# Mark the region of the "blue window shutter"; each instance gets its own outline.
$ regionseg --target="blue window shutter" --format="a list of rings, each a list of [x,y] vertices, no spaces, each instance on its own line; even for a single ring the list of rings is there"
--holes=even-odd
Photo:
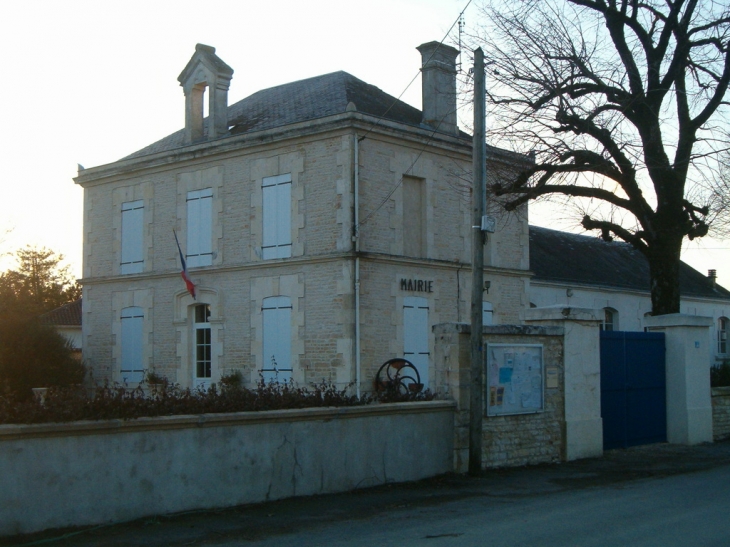
[[[122,381],[126,383],[137,383],[143,381],[143,322],[144,318],[142,308],[138,307],[130,307],[122,309],[121,320],[121,361],[120,372]]]
[[[289,297],[283,296],[264,298],[262,310],[263,320],[263,360],[262,375],[266,382],[276,380],[281,383],[288,382],[291,378],[292,369],[291,350],[291,301]]]
[[[187,193],[187,245],[186,254],[189,267],[206,266],[212,264],[212,188],[193,191]]]
[[[144,266],[144,239],[143,235],[144,217],[144,203],[142,199],[134,202],[127,202],[122,204],[121,256],[120,265],[120,274],[142,273]]]

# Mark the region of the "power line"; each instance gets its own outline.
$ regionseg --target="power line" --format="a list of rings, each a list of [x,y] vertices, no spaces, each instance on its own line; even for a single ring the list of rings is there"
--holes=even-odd
[[[406,92],[418,77],[421,71],[419,70],[403,90],[400,95],[396,98],[380,117],[382,120],[390,111],[401,99]],[[473,0],[468,0],[466,5],[457,18],[448,30],[442,39],[439,43],[440,47],[448,37],[456,24],[460,22],[464,13]],[[371,128],[367,131],[365,135],[359,138],[359,140],[365,139],[369,134],[379,123],[379,121],[372,124]],[[425,63],[421,63],[424,65],[428,63],[438,51],[436,47]]]
[[[441,119],[434,130],[430,134],[426,143],[422,146],[414,160],[398,181],[375,209],[368,214],[357,224],[353,227],[356,233],[384,206],[403,182],[403,177],[408,175],[412,170],[432,140],[439,127],[445,118],[454,112],[460,110],[458,105],[456,110],[446,113]],[[439,43],[439,48],[448,37],[456,24],[459,24],[461,29],[463,15],[473,0],[468,0],[466,5],[447,31],[442,39]],[[392,103],[380,117],[383,120],[390,110],[399,102],[401,98],[419,76],[421,71],[420,69],[401,93]],[[373,123],[366,133],[362,137],[358,137],[358,142],[363,140],[380,124],[379,120]],[[421,66],[426,65],[438,51],[438,46]],[[464,192],[450,184],[449,185],[455,192],[459,193]]]

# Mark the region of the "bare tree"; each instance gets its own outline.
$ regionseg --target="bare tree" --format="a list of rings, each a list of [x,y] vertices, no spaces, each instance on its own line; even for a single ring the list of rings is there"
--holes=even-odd
[[[540,196],[566,197],[584,206],[583,228],[598,231],[606,241],[618,237],[641,251],[647,257],[651,274],[652,311],[655,315],[679,312],[679,265],[682,240],[706,236],[713,221],[720,221],[727,212],[727,179],[722,176],[722,158],[727,157],[729,141],[726,94],[730,77],[730,9],[726,0],[514,0],[508,3],[488,0],[484,8],[484,27],[473,37],[485,50],[489,61],[490,143],[534,154],[534,166],[506,184],[494,184],[493,191],[510,210]]]

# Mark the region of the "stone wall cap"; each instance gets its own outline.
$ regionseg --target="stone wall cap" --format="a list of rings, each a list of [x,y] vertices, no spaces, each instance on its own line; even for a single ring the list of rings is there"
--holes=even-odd
[[[707,317],[675,313],[656,316],[649,316],[644,318],[644,324],[648,329],[667,327],[709,327],[713,325],[714,321],[711,317]]]
[[[0,424],[0,442],[10,440],[43,437],[75,436],[128,433],[143,431],[153,431],[202,427],[220,427],[250,424],[342,419],[351,419],[369,416],[442,412],[452,412],[456,405],[454,401],[446,399],[439,400],[398,403],[378,403],[345,407],[323,407],[261,411],[244,411],[240,412],[144,417],[133,419],[90,420],[71,422],[57,422],[33,424]]]

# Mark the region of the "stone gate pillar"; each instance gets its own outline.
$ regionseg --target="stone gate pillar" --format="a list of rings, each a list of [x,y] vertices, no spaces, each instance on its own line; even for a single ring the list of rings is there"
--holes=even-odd
[[[582,458],[601,456],[603,452],[603,425],[601,415],[600,382],[600,342],[599,331],[601,311],[592,309],[561,306],[553,306],[542,308],[532,308],[524,311],[525,323],[530,324],[559,326],[564,328],[564,389],[565,411],[565,459],[569,461]]]
[[[667,437],[669,443],[689,445],[713,441],[712,406],[709,365],[710,361],[710,347],[708,330],[713,324],[712,318],[677,314],[668,314],[644,319],[644,324],[650,332],[665,332],[666,363]]]

